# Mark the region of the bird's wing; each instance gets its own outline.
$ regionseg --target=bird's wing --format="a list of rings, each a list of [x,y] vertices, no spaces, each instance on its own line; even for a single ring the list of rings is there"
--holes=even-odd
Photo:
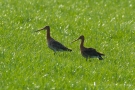
[[[83,53],[88,55],[91,56],[98,56],[98,51],[97,53],[96,49],[92,48],[87,48],[87,49],[83,51]]]
[[[103,55],[105,55],[101,53],[96,51],[96,49],[92,48],[87,48],[84,52],[90,55],[98,56]]]
[[[52,47],[53,47],[57,50],[67,50],[69,48],[67,48],[59,42],[57,41],[53,41],[52,43]]]

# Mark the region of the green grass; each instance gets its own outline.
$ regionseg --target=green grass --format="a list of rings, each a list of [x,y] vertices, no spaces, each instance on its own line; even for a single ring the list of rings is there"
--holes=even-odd
[[[0,90],[134,90],[135,88],[135,62],[134,64],[135,56],[135,35],[134,37],[135,29],[135,0],[88,0],[83,1],[77,0],[68,0],[66,1],[62,0],[56,1],[58,0],[42,0],[38,1],[34,0],[23,0],[18,1],[12,0],[1,0],[0,3]],[[103,61],[99,61],[97,58],[91,59],[91,62],[87,61],[81,56],[79,47],[80,41],[76,42],[72,44],[70,42],[79,37],[81,35],[85,35],[85,46],[95,48],[99,51],[103,52],[107,56],[105,56]],[[66,46],[73,49],[73,52],[60,52],[53,56],[53,51],[49,49],[46,43],[46,30],[39,33],[33,32],[36,30],[45,26],[49,25],[51,29],[51,36],[55,39],[62,43]]]

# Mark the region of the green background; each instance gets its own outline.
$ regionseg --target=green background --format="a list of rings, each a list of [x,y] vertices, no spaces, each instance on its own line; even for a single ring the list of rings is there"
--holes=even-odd
[[[135,38],[134,34],[135,32],[135,0],[39,0],[41,1],[33,0],[0,0],[0,89],[3,90],[115,90],[131,90],[135,89],[135,65],[134,61],[135,59]],[[59,52],[54,56],[53,51],[48,48],[46,41],[46,31],[43,31],[36,33],[35,30],[42,28],[47,25],[49,25],[51,29],[51,36],[69,48],[73,50],[72,52]],[[105,54],[104,60],[100,62],[97,58],[93,58],[88,61],[81,56],[79,47],[80,41],[70,43],[81,35],[85,35],[85,40],[84,45],[87,47],[92,47]]]

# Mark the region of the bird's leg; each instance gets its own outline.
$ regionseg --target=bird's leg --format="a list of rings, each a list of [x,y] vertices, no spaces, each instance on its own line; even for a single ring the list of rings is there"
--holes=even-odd
[[[90,60],[89,60],[90,62],[92,61]]]
[[[86,60],[87,62],[87,57]]]
[[[56,53],[57,52],[54,52],[54,56]]]
[[[91,60],[89,60],[89,58],[86,58],[86,62],[88,60],[91,62]]]

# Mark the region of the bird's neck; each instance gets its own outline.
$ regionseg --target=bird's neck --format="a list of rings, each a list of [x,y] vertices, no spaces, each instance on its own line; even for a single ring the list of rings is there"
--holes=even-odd
[[[50,39],[51,38],[50,33],[50,29],[47,29],[47,39]]]
[[[81,39],[80,49],[81,48],[85,47],[84,46],[84,39]]]

